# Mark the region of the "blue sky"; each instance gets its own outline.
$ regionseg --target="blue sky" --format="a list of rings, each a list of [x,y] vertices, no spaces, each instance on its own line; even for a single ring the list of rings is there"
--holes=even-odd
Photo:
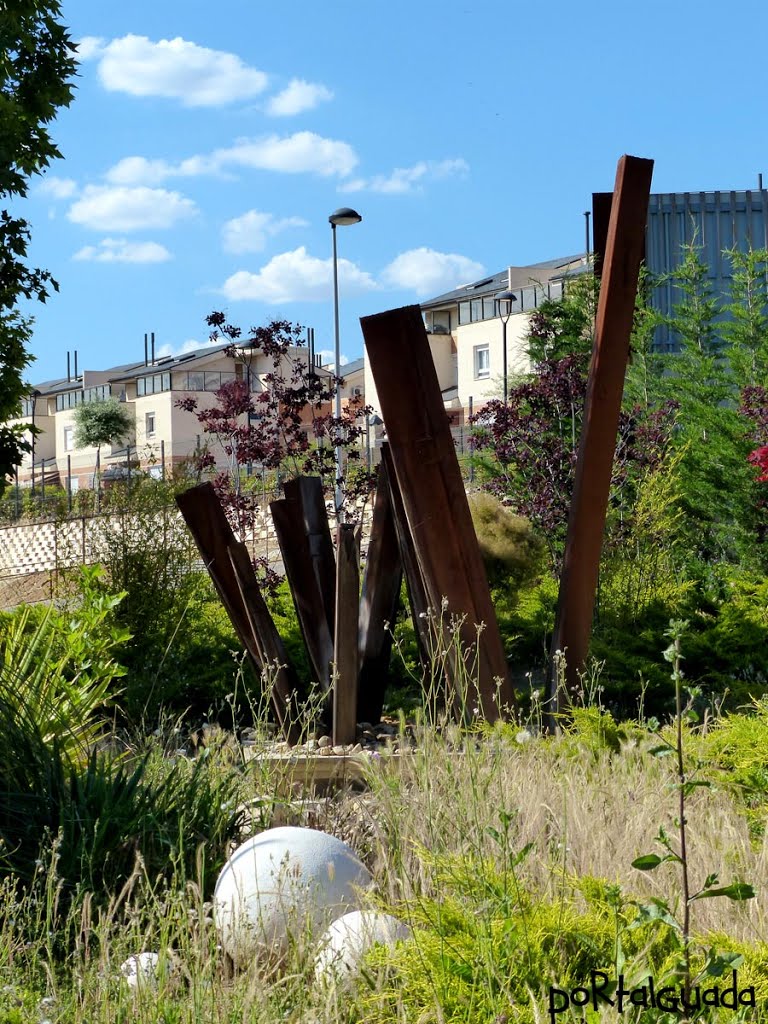
[[[621,153],[655,158],[654,192],[755,188],[759,171],[768,172],[765,54],[768,5],[744,0],[724,6],[684,0],[539,4],[345,0],[288,3],[235,2],[63,0],[63,19],[83,48],[75,101],[52,128],[63,155],[18,208],[33,226],[32,261],[53,271],[62,291],[35,309],[32,382],[65,374],[67,350],[79,350],[79,368],[96,369],[143,356],[143,334],[154,330],[159,352],[175,352],[207,341],[206,313],[221,309],[245,329],[279,316],[315,328],[317,349],[333,349],[330,212],[348,204],[363,214],[362,224],[339,229],[342,352],[348,360],[363,354],[359,317],[427,298],[486,273],[581,251],[591,192],[611,189]]]

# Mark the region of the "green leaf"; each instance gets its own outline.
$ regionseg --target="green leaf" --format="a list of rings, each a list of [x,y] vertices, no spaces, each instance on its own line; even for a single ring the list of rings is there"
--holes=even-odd
[[[652,870],[659,866],[667,858],[663,858],[656,854],[647,854],[639,857],[634,860],[631,866],[639,870],[646,871]]]
[[[690,792],[697,788],[711,788],[711,782],[707,780],[691,780],[683,784],[683,791],[686,795]]]
[[[664,744],[651,748],[649,751],[649,755],[656,757],[660,757],[669,756],[674,753],[674,748],[668,744]]]
[[[708,889],[697,894],[691,898],[691,902],[699,899],[723,896],[735,901],[743,901],[754,898],[756,894],[753,886],[748,883],[733,883],[724,887]]]
[[[534,848],[535,844],[532,842],[527,844],[516,854],[512,858],[509,865],[512,869],[523,862]]]
[[[740,968],[744,961],[744,957],[742,953],[732,952],[718,953],[714,948],[708,951],[708,959],[702,972],[705,976],[714,977],[721,977],[727,972]]]
[[[649,904],[636,904],[638,909],[638,917],[628,925],[628,930],[633,930],[645,924],[658,922],[666,924],[678,933],[682,930],[679,922],[675,919],[666,903],[662,900],[655,898]]]

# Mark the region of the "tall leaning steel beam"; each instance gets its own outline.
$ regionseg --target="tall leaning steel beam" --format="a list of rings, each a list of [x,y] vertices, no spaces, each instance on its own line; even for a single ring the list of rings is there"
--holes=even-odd
[[[490,721],[498,718],[502,708],[513,706],[514,699],[506,658],[440,388],[419,306],[415,305],[362,318],[361,324],[387,433],[392,460],[409,527],[431,605],[439,618],[443,599],[448,601],[448,614],[465,617],[459,633],[466,649],[477,643],[474,686],[478,692],[467,695]],[[450,682],[459,692],[459,665],[454,665]],[[478,638],[476,626],[485,625]]]
[[[566,686],[574,691],[587,660],[606,514],[641,261],[643,256],[645,231],[653,165],[653,161],[624,155],[618,165],[603,263],[592,360],[589,375],[566,542],[555,627],[552,640],[550,667],[556,651],[563,651],[566,659]],[[549,727],[554,725],[552,716],[558,712],[560,698],[555,674],[551,667],[548,694]]]

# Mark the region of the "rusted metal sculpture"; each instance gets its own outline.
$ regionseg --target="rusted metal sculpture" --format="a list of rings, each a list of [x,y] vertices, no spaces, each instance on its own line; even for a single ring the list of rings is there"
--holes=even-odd
[[[244,545],[236,539],[212,485],[205,482],[177,496],[176,501],[197,545],[214,585],[257,675],[272,679],[271,699],[277,721],[290,740],[298,738],[298,724],[291,721],[289,713],[291,702],[295,702],[298,688],[295,674],[289,664],[285,649],[259,588],[250,558]]]
[[[653,165],[653,161],[624,155],[619,161],[603,260],[593,354],[590,368],[569,519],[550,664],[554,664],[554,651],[564,651],[566,661],[566,686],[573,692],[587,659],[612,470],[642,256]],[[558,710],[557,680],[551,670],[548,697],[549,725]]]
[[[465,648],[477,645],[473,684],[480,712],[489,720],[497,719],[503,708],[515,705],[506,659],[464,485],[420,309],[417,304],[360,319],[387,433],[395,475],[403,502],[406,520],[433,614],[439,619],[444,602],[449,615],[461,618],[460,632]],[[451,683],[456,689],[460,667],[453,665]]]
[[[475,693],[465,694],[490,721],[515,706],[507,663],[420,307],[410,306],[360,320],[389,441],[384,447],[362,593],[359,584],[359,536],[350,525],[337,528],[335,554],[320,479],[300,478],[284,485],[285,497],[269,506],[314,677],[325,694],[335,744],[354,741],[356,722],[380,718],[388,672],[392,636],[385,623],[394,623],[404,575],[422,660],[427,664],[431,643],[441,641],[441,631],[458,622],[463,648],[473,652]],[[647,213],[652,161],[623,156],[619,163],[602,268],[601,290],[552,651],[567,650],[568,685],[574,685],[587,656],[602,540]],[[285,711],[298,692],[297,682],[255,578],[246,547],[235,539],[210,483],[187,491],[177,499],[227,611],[257,672],[274,665],[272,700],[278,722],[295,737]],[[456,696],[466,670],[455,653],[447,671]],[[554,679],[548,696],[551,716],[558,710]]]

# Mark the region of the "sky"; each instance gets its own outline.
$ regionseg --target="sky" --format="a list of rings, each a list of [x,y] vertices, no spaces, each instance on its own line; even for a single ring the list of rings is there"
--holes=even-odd
[[[245,330],[281,318],[315,328],[315,349],[333,355],[332,238],[328,215],[341,206],[356,208],[363,221],[337,230],[342,361],[359,358],[364,348],[358,318],[426,299],[511,265],[523,265],[582,252],[592,192],[611,190],[622,153],[655,159],[653,192],[756,188],[758,171],[768,173],[768,107],[765,102],[765,41],[768,36],[768,7],[763,0],[735,0],[725,8],[710,1],[669,0],[514,3],[408,0],[265,3],[260,0],[152,0],[62,0],[62,19],[80,47],[76,97],[51,128],[62,155],[14,209],[31,223],[30,261],[51,271],[61,287],[45,306],[35,305],[30,383],[66,375],[66,352],[77,350],[80,371],[142,359],[144,332],[155,332],[158,355],[178,353],[207,343],[206,316],[216,309]]]

